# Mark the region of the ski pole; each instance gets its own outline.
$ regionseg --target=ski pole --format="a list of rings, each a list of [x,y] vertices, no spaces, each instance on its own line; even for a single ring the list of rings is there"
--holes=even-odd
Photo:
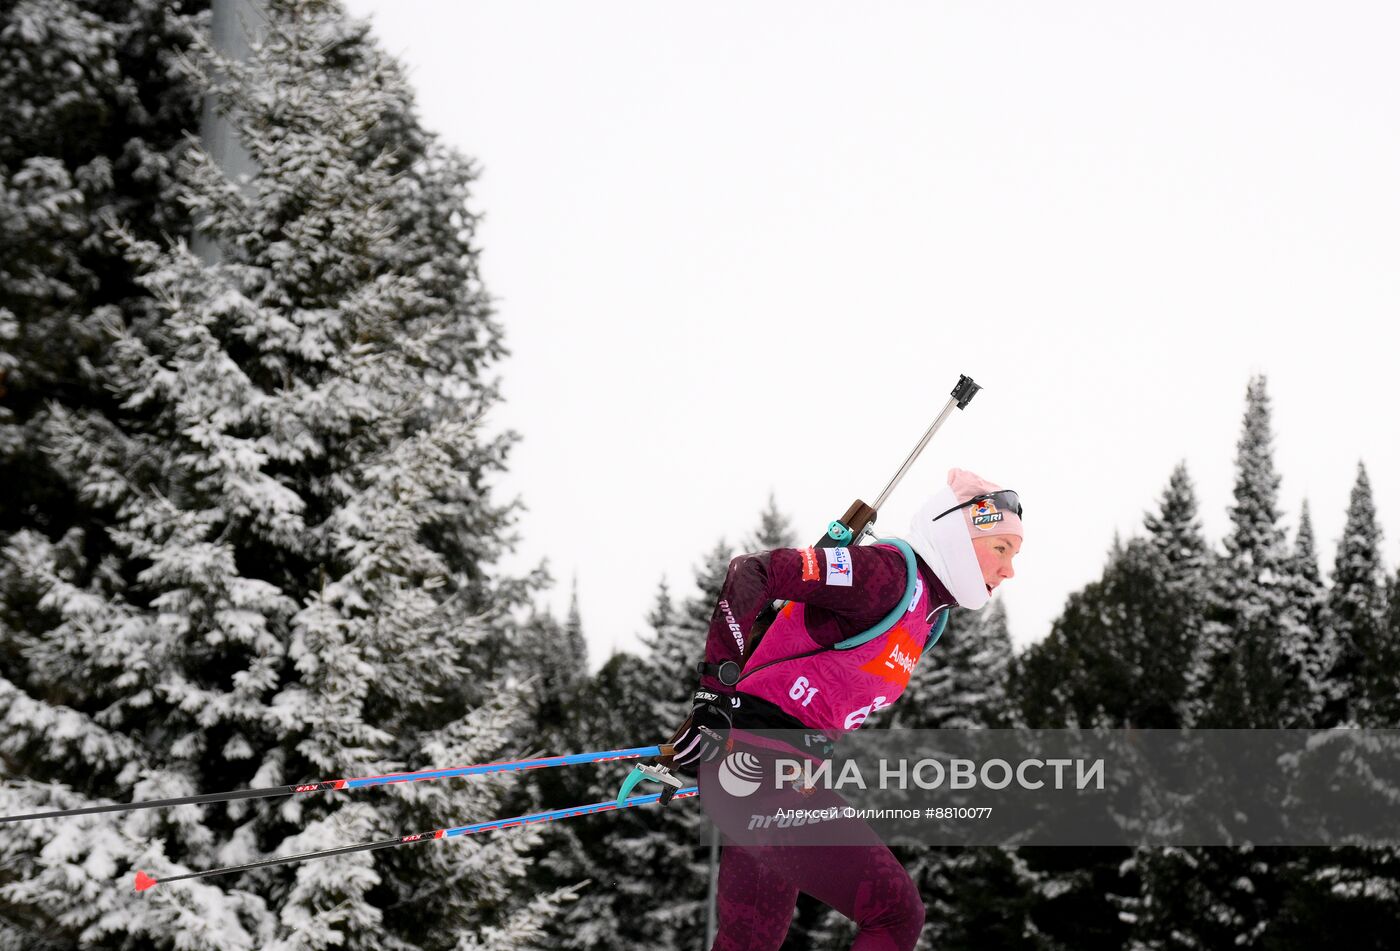
[[[473,775],[632,759],[669,754],[669,745],[661,745],[594,752],[439,769],[394,773],[374,776],[248,789],[127,803],[116,803],[4,817],[0,817],[0,825],[30,820],[94,814],[124,812],[189,804],[203,804],[339,790],[349,790],[411,782],[427,781]]]
[[[660,793],[633,797],[621,803],[612,800],[529,815],[487,821],[451,828],[447,828],[372,842],[278,857],[237,865],[158,878],[138,870],[135,877],[135,890],[141,892],[159,884],[168,884],[178,881],[199,879],[238,872],[359,852],[377,850],[426,841],[462,836],[608,811],[653,803],[662,797]],[[687,798],[699,795],[698,787],[692,786],[675,792],[671,798]]]

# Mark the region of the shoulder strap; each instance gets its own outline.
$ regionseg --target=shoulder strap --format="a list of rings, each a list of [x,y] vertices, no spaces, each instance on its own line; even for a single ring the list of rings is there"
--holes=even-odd
[[[914,554],[907,542],[897,538],[876,539],[876,544],[889,545],[898,549],[903,556],[906,568],[906,586],[904,594],[888,615],[873,627],[864,632],[845,639],[833,645],[834,649],[841,650],[852,649],[863,645],[887,632],[910,607],[910,603],[916,589],[917,568]]]

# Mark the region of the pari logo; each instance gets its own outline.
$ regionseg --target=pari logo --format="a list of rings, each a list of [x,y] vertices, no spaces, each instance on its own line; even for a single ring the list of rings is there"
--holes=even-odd
[[[763,773],[761,764],[757,757],[746,751],[741,750],[730,753],[721,764],[718,771],[718,780],[722,789],[731,796],[742,798],[752,795],[760,786]]]
[[[972,518],[972,524],[983,530],[988,530],[994,527],[996,523],[1002,521],[1004,516],[997,509],[993,501],[989,499],[984,499],[973,505]]]
[[[829,586],[851,586],[853,579],[852,565],[849,549],[842,547],[827,549],[827,567],[825,584]]]

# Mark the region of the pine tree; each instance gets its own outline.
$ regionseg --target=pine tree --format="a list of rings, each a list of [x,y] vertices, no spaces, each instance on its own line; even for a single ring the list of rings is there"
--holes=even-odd
[[[1378,550],[1381,537],[1366,469],[1360,464],[1349,502],[1344,532],[1338,546],[1330,598],[1313,609],[1324,618],[1329,640],[1319,658],[1326,676],[1318,695],[1321,726],[1352,725],[1376,728],[1396,726],[1396,696],[1400,686],[1400,660],[1396,651],[1393,583],[1385,577]],[[1337,941],[1350,947],[1377,948],[1391,944],[1390,924],[1400,915],[1400,849],[1347,847],[1302,850],[1294,865],[1294,889],[1284,910],[1285,924],[1296,948],[1322,940]],[[1365,742],[1371,756],[1377,753],[1372,744],[1394,744],[1385,734],[1371,734]],[[1378,778],[1369,775],[1365,782],[1370,787]]]
[[[692,799],[658,807],[644,807],[607,815],[594,825],[577,827],[579,851],[568,870],[589,880],[575,906],[567,910],[556,931],[559,947],[602,951],[639,944],[669,951],[702,951],[705,910],[707,819]],[[665,671],[682,660],[680,614],[663,579],[649,615],[642,656],[624,652],[613,655],[598,672],[586,701],[580,740],[590,749],[638,745],[665,740],[689,711],[688,700],[696,678],[691,658],[684,700],[676,695],[677,682]],[[582,802],[615,797],[625,770],[597,770],[587,776]],[[643,793],[657,790],[648,783]]]
[[[1145,515],[1144,522],[1149,537],[1164,557],[1169,568],[1164,580],[1173,593],[1186,597],[1197,595],[1211,564],[1211,554],[1202,532],[1193,482],[1183,460],[1174,468],[1159,503],[1159,511]]]
[[[1344,532],[1337,549],[1329,605],[1335,630],[1336,652],[1328,678],[1329,696],[1324,721],[1329,725],[1379,726],[1374,713],[1376,707],[1390,704],[1395,691],[1395,682],[1387,682],[1374,663],[1383,650],[1386,607],[1385,574],[1380,554],[1381,530],[1377,521],[1371,487],[1364,465],[1359,463],[1347,510]]]
[[[129,221],[144,236],[188,234],[189,224],[171,189],[174,162],[185,147],[184,133],[198,121],[199,90],[173,68],[177,56],[193,42],[204,3],[142,0],[119,4],[62,0],[18,0],[0,11],[0,174],[0,424],[0,463],[9,491],[0,503],[4,531],[13,530],[30,505],[61,518],[66,501],[44,480],[45,464],[24,427],[50,398],[105,405],[111,401],[90,369],[102,346],[100,311],[104,308],[126,309],[135,291],[130,268],[118,249],[102,237],[114,217]]]
[[[918,729],[960,729],[1008,727],[1013,719],[1008,692],[1012,651],[1004,603],[996,599],[978,612],[955,610],[938,642],[926,651],[911,676],[907,689],[889,713],[889,728]]]
[[[144,0],[121,4],[52,0],[20,0],[0,10],[0,220],[0,484],[7,486],[0,503],[0,539],[24,528],[36,528],[56,539],[92,510],[51,467],[43,432],[47,402],[111,410],[116,405],[98,370],[106,340],[101,326],[109,314],[132,314],[144,296],[133,282],[133,268],[105,235],[113,219],[125,220],[141,237],[188,234],[189,224],[172,186],[174,164],[186,145],[184,132],[198,122],[199,90],[173,68],[177,58],[194,40],[203,3]]]
[[[1336,637],[1328,606],[1328,592],[1322,579],[1308,502],[1304,499],[1292,554],[1290,577],[1293,581],[1293,589],[1289,595],[1290,602],[1298,612],[1303,634],[1297,641],[1297,661],[1302,668],[1306,687],[1300,694],[1306,705],[1304,724],[1317,727],[1325,726],[1324,705],[1328,695],[1327,678],[1336,656]]]
[[[1386,591],[1387,612],[1382,640],[1377,648],[1372,667],[1375,686],[1372,702],[1372,713],[1378,725],[1390,729],[1400,728],[1400,570],[1388,579]]]
[[[1106,623],[1112,613],[1101,609],[1106,578],[1125,553],[1120,539],[1115,532],[1103,578],[1070,595],[1063,613],[1054,621],[1048,636],[1029,647],[1014,666],[1012,688],[1018,708],[1018,720],[1034,728],[1048,729],[1071,727],[1100,722],[1110,716],[1105,709],[1122,707],[1122,701],[1107,694],[1122,694],[1121,688],[1106,689],[1105,684],[1121,684],[1125,678],[1114,669],[1119,665],[1110,640],[1113,629]]]
[[[759,527],[745,540],[744,549],[750,551],[763,551],[781,548],[791,548],[797,544],[797,537],[789,517],[778,509],[775,496],[770,493],[766,506],[760,514]]]
[[[1135,726],[1158,728],[1179,726],[1187,716],[1191,673],[1197,668],[1194,659],[1202,649],[1210,578],[1217,563],[1201,529],[1194,487],[1184,461],[1173,470],[1155,513],[1148,513],[1143,522],[1160,561],[1143,553],[1144,570],[1159,580],[1146,584],[1136,610],[1144,619],[1146,641],[1136,645],[1143,660],[1140,687],[1149,698],[1129,720]]]
[[[191,254],[178,227],[159,241],[119,206],[116,243],[135,282],[98,272],[101,293],[73,305],[96,346],[73,360],[81,380],[101,380],[105,401],[59,392],[22,422],[66,500],[61,523],[10,513],[3,532],[0,709],[8,771],[25,779],[0,790],[3,812],[82,804],[104,796],[144,798],[499,758],[513,741],[523,696],[489,666],[514,633],[510,616],[533,579],[500,579],[491,565],[509,544],[512,511],[488,492],[513,437],[484,437],[478,420],[498,399],[486,372],[504,350],[477,272],[467,200],[472,168],[418,127],[401,72],[330,1],[268,0],[266,39],[245,63],[220,62],[205,48],[187,73],[233,117],[259,173],[239,188],[196,148],[181,161],[175,197],[223,253],[213,266]],[[263,800],[69,823],[51,848],[48,830],[33,824],[0,830],[3,917],[57,944],[232,949],[530,947],[561,895],[523,895],[525,852],[535,832],[345,856],[164,890],[136,903],[110,881],[139,867],[166,874],[395,835],[498,814],[503,784],[426,783],[355,798]]]
[[[1234,502],[1229,511],[1231,531],[1225,540],[1225,555],[1213,571],[1202,643],[1192,671],[1191,725],[1210,728],[1274,728],[1307,726],[1314,715],[1304,644],[1314,633],[1307,628],[1306,564],[1287,546],[1278,505],[1280,478],[1273,465],[1270,405],[1263,376],[1249,381],[1242,435],[1237,446]],[[1273,938],[1269,923],[1278,916],[1296,874],[1297,855],[1283,848],[1139,849],[1132,864],[1142,881],[1141,893],[1128,903],[1135,939],[1147,947],[1185,947],[1260,946]],[[1259,813],[1257,802],[1282,801],[1281,789],[1255,789],[1235,812],[1242,817],[1256,816],[1266,825],[1271,819]],[[1244,776],[1252,771],[1246,757],[1233,764]],[[1218,782],[1220,777],[1203,777],[1203,782]]]
[[[709,624],[720,596],[734,550],[721,538],[695,569],[694,593],[675,608],[664,637],[653,622],[653,635],[644,642],[655,671],[657,697],[667,704],[658,708],[659,714],[678,717],[673,721],[677,726],[689,711],[689,701],[698,681],[696,665],[704,656]]]
[[[173,166],[198,115],[199,91],[171,68],[178,53],[192,44],[202,3],[139,1],[124,4],[23,0],[0,9],[0,252],[0,483],[7,489],[0,498],[0,758],[7,781],[0,793],[0,811],[10,814],[35,801],[23,779],[38,754],[72,758],[76,772],[133,773],[141,752],[122,736],[96,726],[90,714],[45,701],[48,682],[62,681],[64,672],[35,669],[29,653],[63,606],[56,592],[22,583],[11,560],[11,542],[28,536],[61,552],[65,571],[77,574],[101,566],[100,541],[82,552],[75,530],[109,515],[101,501],[86,497],[51,466],[46,432],[49,402],[108,410],[116,405],[97,369],[104,350],[103,319],[114,313],[131,314],[140,304],[131,266],[104,236],[111,218],[127,219],[141,236],[188,233],[189,227],[171,188]],[[144,837],[112,822],[86,836],[77,823],[61,829],[49,828],[0,838],[0,947],[42,949],[101,942],[106,930],[120,930],[127,901],[102,875],[118,870],[112,855],[142,847]],[[187,928],[192,945],[212,929],[225,932],[232,943],[253,938],[256,912],[241,899],[226,901],[216,894],[202,898],[199,907],[166,905],[135,926],[153,938]],[[27,874],[16,855],[33,855],[27,843],[42,830],[51,838],[46,861],[58,869],[85,861],[87,871],[53,889]],[[85,909],[77,922],[56,926],[50,914],[55,893],[62,903]],[[117,923],[87,927],[104,912]]]
[[[1025,722],[1034,727],[1091,726],[1166,728],[1180,725],[1185,717],[1189,677],[1204,625],[1205,595],[1212,556],[1200,528],[1194,491],[1184,464],[1174,469],[1157,510],[1145,516],[1146,538],[1115,539],[1102,577],[1074,594],[1046,640],[1032,647],[1016,664],[1013,693]],[[1139,903],[1138,855],[1126,848],[1026,849],[1019,859],[1036,894],[1027,914],[1039,937],[1054,947],[1115,948],[1125,945],[1131,930],[1124,916],[1136,913]]]
[[[552,756],[596,750],[601,746],[589,742],[590,705],[586,650],[575,584],[568,617],[562,624],[547,611],[533,609],[519,633],[511,663],[512,675],[526,688],[530,726],[521,755]],[[575,893],[594,882],[595,868],[586,851],[598,832],[595,822],[549,822],[538,827],[538,839],[529,852],[526,891],[536,894],[553,894],[565,889]],[[586,766],[532,770],[501,805],[505,814],[518,815],[583,805],[607,797],[599,790],[595,770]],[[557,916],[543,924],[544,943],[555,944],[572,925]]]
[[[1289,599],[1297,584],[1291,576],[1293,564],[1280,523],[1277,495],[1281,479],[1273,465],[1270,405],[1263,376],[1249,382],[1243,430],[1237,449],[1234,502],[1228,511],[1233,531],[1225,538],[1225,558],[1213,575],[1210,612],[1194,682],[1198,687],[1198,726],[1225,728],[1275,728],[1304,725],[1308,719],[1308,688],[1297,647],[1308,635],[1298,606]]]
[[[1025,722],[1038,727],[1103,725],[1112,727],[1167,728],[1181,724],[1195,637],[1201,625],[1189,575],[1173,578],[1173,569],[1161,547],[1154,541],[1133,538],[1125,545],[1117,541],[1101,578],[1072,595],[1046,640],[1032,647],[1018,665],[1016,693]]]
[[[630,886],[646,903],[629,914],[618,915],[618,921],[634,921],[619,937],[635,940],[637,926],[644,923],[647,942],[657,947],[703,951],[712,826],[701,810],[675,802],[659,816],[633,817],[636,823],[620,824],[612,848],[625,855],[649,855],[648,873]],[[645,718],[630,721],[634,731],[640,723],[650,724],[659,738],[667,738],[689,713],[691,696],[699,680],[695,667],[704,656],[708,630],[734,550],[721,538],[695,569],[694,593],[677,605],[663,579],[648,620],[649,632],[642,640],[644,650],[638,682],[649,701]],[[771,495],[754,532],[747,536],[746,549],[762,550],[793,545],[793,531]]]
[[[534,701],[532,705],[535,722],[530,734],[543,749],[562,752],[572,742],[578,728],[574,720],[588,685],[588,657],[579,604],[577,581],[575,577],[567,616],[562,624],[546,612],[535,611],[524,625],[519,638],[519,674],[532,682]]]
[[[1124,545],[1116,537],[1102,578],[1072,595],[1048,637],[1017,658],[1011,683],[1018,721],[1034,729],[1099,726],[1115,727],[1170,716],[1171,703],[1153,697],[1169,697],[1180,690],[1146,683],[1143,657],[1160,633],[1151,615],[1164,604],[1162,582],[1166,558],[1152,543],[1137,538]],[[1106,949],[1122,947],[1130,930],[1121,919],[1115,896],[1134,893],[1137,881],[1123,870],[1132,853],[1124,848],[1022,849],[1011,854],[1020,892],[1013,892],[1010,899],[1031,947]]]
[[[652,888],[652,862],[669,857],[670,844],[665,831],[656,825],[671,821],[670,810],[687,810],[694,804],[687,801],[656,809],[649,807],[600,816],[596,822],[572,824],[561,830],[576,840],[575,847],[552,849],[544,859],[559,880],[579,884],[579,898],[556,923],[552,943],[562,948],[607,951],[639,941],[669,951],[676,948],[673,937],[652,926],[645,916],[658,904]],[[651,719],[652,710],[645,662],[635,654],[621,651],[609,657],[592,681],[593,689],[584,704],[583,720],[578,739],[581,748],[596,749],[634,745],[653,735],[638,727]],[[607,769],[569,771],[568,781],[577,784],[576,802],[593,802],[615,797],[630,762]]]

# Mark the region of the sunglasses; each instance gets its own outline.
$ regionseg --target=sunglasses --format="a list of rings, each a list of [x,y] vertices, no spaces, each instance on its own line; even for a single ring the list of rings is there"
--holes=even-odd
[[[984,501],[992,501],[998,510],[1014,511],[1018,518],[1022,517],[1022,509],[1017,492],[1013,490],[1002,490],[995,492],[976,496],[945,511],[934,517],[933,521],[964,508],[970,507]]]

